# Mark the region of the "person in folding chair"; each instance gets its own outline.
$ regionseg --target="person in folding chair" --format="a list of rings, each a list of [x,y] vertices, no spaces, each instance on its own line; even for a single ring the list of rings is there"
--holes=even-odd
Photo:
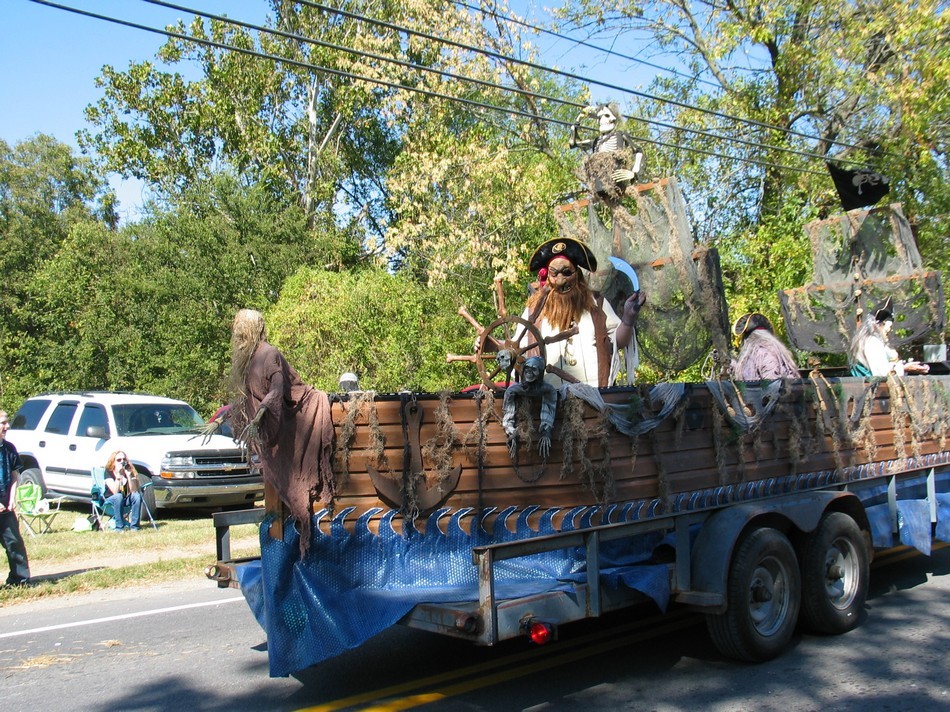
[[[138,474],[131,462],[123,451],[116,451],[111,454],[105,466],[105,487],[104,498],[107,507],[111,506],[113,513],[115,525],[115,532],[128,530],[138,531],[140,527],[142,496],[140,489]],[[124,517],[128,511],[128,522]]]
[[[24,585],[29,582],[30,574],[27,552],[19,528],[19,523],[16,511],[17,502],[16,498],[17,482],[23,464],[15,447],[5,439],[10,426],[9,415],[4,411],[0,411],[0,538],[7,555],[10,570],[6,581],[6,585]]]

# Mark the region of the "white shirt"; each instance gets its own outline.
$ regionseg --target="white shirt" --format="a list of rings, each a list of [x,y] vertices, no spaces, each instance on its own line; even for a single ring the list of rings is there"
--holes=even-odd
[[[868,369],[873,377],[884,377],[893,372],[900,376],[904,376],[904,364],[900,361],[897,351],[887,346],[883,339],[873,334],[866,339],[864,347],[864,356]]]
[[[595,387],[599,386],[598,369],[598,359],[593,320],[589,311],[585,311],[577,325],[579,330],[578,334],[567,339],[546,344],[546,362],[572,375],[581,382]],[[619,370],[620,361],[616,341],[616,330],[620,323],[620,319],[606,299],[601,306],[606,316],[606,324],[607,332],[612,344],[612,352],[609,385],[613,384]],[[634,374],[638,361],[635,333],[631,337],[631,344],[625,349],[628,383],[633,383]],[[553,328],[545,318],[541,318],[536,325],[541,333],[542,338],[548,338],[562,332]],[[553,373],[545,373],[545,381],[558,388],[566,382]],[[527,308],[521,316],[526,320],[530,320],[530,312]],[[527,336],[522,342],[527,341]]]

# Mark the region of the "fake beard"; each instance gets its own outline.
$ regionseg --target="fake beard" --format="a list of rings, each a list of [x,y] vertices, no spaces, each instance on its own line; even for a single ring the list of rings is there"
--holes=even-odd
[[[591,309],[594,305],[592,295],[586,284],[578,281],[573,288],[566,292],[560,292],[556,290],[549,290],[540,317],[545,318],[555,331],[563,331],[568,329],[579,320],[584,311]]]

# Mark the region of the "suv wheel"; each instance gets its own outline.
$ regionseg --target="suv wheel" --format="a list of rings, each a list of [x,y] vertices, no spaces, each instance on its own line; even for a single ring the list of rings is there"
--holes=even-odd
[[[42,497],[46,497],[46,490],[41,471],[37,468],[29,468],[22,471],[18,479],[18,482],[23,483],[31,483],[40,487]]]

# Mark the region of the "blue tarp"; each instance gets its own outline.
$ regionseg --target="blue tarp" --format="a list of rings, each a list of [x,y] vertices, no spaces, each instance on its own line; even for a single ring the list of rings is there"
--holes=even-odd
[[[477,571],[472,562],[471,547],[554,533],[551,521],[557,509],[543,514],[538,532],[527,526],[527,514],[522,514],[511,532],[502,512],[490,533],[473,523],[471,535],[460,526],[461,513],[450,518],[445,534],[437,527],[438,514],[430,517],[424,535],[412,530],[405,536],[392,530],[392,511],[383,516],[378,536],[366,527],[370,517],[381,510],[375,510],[359,518],[352,534],[342,524],[350,510],[342,512],[332,521],[330,535],[323,534],[314,519],[314,537],[306,559],[299,560],[298,534],[289,521],[285,526],[283,541],[270,538],[268,519],[261,525],[261,560],[239,567],[239,582],[252,611],[267,634],[271,676],[285,676],[357,646],[396,623],[419,603],[446,603],[477,600]],[[586,582],[583,551],[567,549],[496,563],[495,592],[500,600],[559,590],[571,592],[576,584]],[[645,534],[622,545],[616,541],[601,547],[602,584],[616,588],[621,585],[643,592],[665,610],[670,595],[668,566],[643,564],[663,538],[658,534]],[[573,517],[565,518],[570,528]]]
[[[343,525],[352,508],[333,518],[328,535],[318,525],[325,512],[314,515],[311,549],[303,560],[299,560],[298,533],[288,519],[282,541],[270,538],[270,519],[261,524],[261,560],[238,567],[239,584],[253,612],[267,635],[271,676],[285,676],[353,648],[398,622],[418,604],[477,601],[477,571],[471,556],[472,547],[556,533],[552,522],[559,509],[543,513],[536,531],[527,522],[538,508],[528,508],[509,526],[515,508],[499,513],[490,532],[482,527],[483,518],[464,528],[461,522],[471,516],[471,510],[458,511],[440,525],[446,510],[430,515],[423,534],[412,529],[405,535],[393,530],[394,511],[383,514],[377,535],[368,528],[369,520],[383,511],[378,508],[364,514],[349,529]],[[657,532],[601,545],[601,585],[613,588],[624,586],[647,595],[664,611],[670,596],[668,566],[649,563],[653,553],[659,545],[672,543]],[[564,549],[496,563],[496,598],[503,599],[556,591],[571,592],[577,584],[586,582],[584,551]],[[896,495],[899,541],[929,554],[931,538],[930,503],[926,499],[926,477],[903,479]],[[858,492],[865,504],[875,548],[894,546],[893,523],[886,501],[886,486],[881,485]],[[937,474],[937,539],[950,540],[950,494],[938,493],[949,489],[950,471]],[[593,509],[579,508],[564,515],[560,532],[589,527]]]

